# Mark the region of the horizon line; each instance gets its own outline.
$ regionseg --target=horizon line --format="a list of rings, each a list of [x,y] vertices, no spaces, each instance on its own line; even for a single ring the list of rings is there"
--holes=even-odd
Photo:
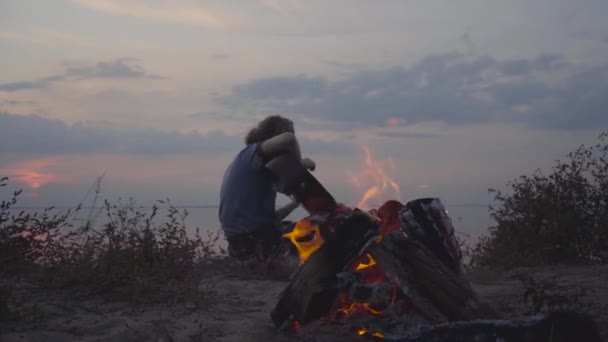
[[[77,207],[77,205],[69,205],[47,206],[40,205],[36,206],[14,206],[10,209],[46,209],[50,208],[57,209],[73,209]],[[183,205],[173,205],[173,207],[183,209],[215,209],[219,208],[219,204],[214,204],[210,205],[204,204],[200,205],[196,204],[187,204]],[[463,203],[461,204],[451,204],[446,206],[447,209],[455,207],[488,207],[492,204],[472,203]],[[152,209],[155,206],[159,208],[168,208],[169,206],[160,204],[162,205],[135,205],[131,207],[136,208]],[[103,208],[106,206],[81,206],[82,209],[90,209]]]

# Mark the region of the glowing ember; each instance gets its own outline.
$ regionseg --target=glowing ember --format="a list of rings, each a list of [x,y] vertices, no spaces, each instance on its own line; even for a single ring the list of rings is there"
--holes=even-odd
[[[358,329],[358,335],[361,336],[368,334],[375,337],[380,338],[384,338],[384,335],[381,333],[377,332],[373,333],[369,333],[367,329],[363,328],[359,328],[361,329]]]
[[[376,263],[376,262],[369,253],[366,257],[367,260],[366,261],[362,261],[359,263],[355,269],[357,271],[365,269],[370,267],[377,264]]]
[[[291,232],[283,234],[283,237],[290,239],[292,243],[296,246],[301,264],[303,264],[310,256],[316,250],[323,245],[324,241],[319,231],[319,227],[308,219],[299,220]]]
[[[351,182],[360,189],[363,179],[367,182],[372,184],[365,192],[357,204],[357,207],[363,209],[369,209],[370,204],[369,202],[373,199],[377,199],[389,195],[394,198],[400,198],[400,189],[396,182],[387,175],[384,169],[387,163],[391,166],[394,164],[392,160],[382,161],[374,160],[368,148],[366,147],[362,147],[365,157],[365,170],[361,175],[351,176]]]
[[[372,314],[377,315],[381,315],[382,311],[372,308],[370,304],[368,303],[355,302],[351,303],[349,307],[345,307],[338,309],[338,312],[340,312],[346,315],[348,315],[356,311],[366,311]]]
[[[299,321],[295,320],[294,320],[291,327],[291,331],[294,332],[295,332],[300,329],[302,325],[301,324]]]
[[[378,332],[373,333],[371,335],[375,337],[382,338],[384,338],[384,335]]]

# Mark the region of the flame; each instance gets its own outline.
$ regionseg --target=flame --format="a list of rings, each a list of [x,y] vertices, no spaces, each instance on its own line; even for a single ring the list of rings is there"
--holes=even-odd
[[[351,303],[349,307],[343,307],[338,309],[338,312],[340,312],[344,314],[344,315],[348,315],[356,311],[358,311],[363,310],[375,315],[381,315],[382,311],[372,308],[370,304],[368,303],[354,302],[352,303]]]
[[[388,194],[400,199],[400,189],[397,183],[390,177],[386,173],[384,169],[386,163],[390,166],[394,166],[393,160],[389,159],[385,161],[379,161],[374,159],[369,149],[365,145],[362,149],[365,157],[365,171],[360,175],[351,176],[352,183],[358,188],[360,188],[362,183],[361,179],[363,178],[372,184],[365,192],[358,202],[356,206],[363,209],[369,209],[370,205],[370,200],[386,196],[388,191],[393,193]]]
[[[307,219],[302,219],[296,223],[295,227],[291,232],[283,234],[283,237],[290,239],[291,241],[297,248],[301,266],[310,256],[313,253],[324,243],[324,240],[320,233],[319,226]]]
[[[357,207],[362,208],[368,207],[367,206],[367,202],[372,198],[377,197],[377,196],[380,192],[379,188],[376,186],[372,186],[372,187],[368,189],[357,204]]]
[[[384,335],[381,333],[377,332],[373,333],[369,333],[369,331],[365,328],[359,328],[358,331],[358,335],[361,336],[368,334],[375,337],[380,338],[384,338]]]
[[[357,271],[365,269],[370,267],[376,265],[376,262],[369,253],[366,257],[367,258],[367,262],[361,261],[357,266],[355,269]]]

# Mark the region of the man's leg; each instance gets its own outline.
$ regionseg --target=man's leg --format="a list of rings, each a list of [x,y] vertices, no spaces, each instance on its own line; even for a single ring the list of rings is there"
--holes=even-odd
[[[264,233],[260,235],[259,244],[259,257],[265,266],[269,279],[278,279],[287,280],[290,276],[297,268],[299,262],[297,250],[291,241],[282,237],[284,233],[279,227],[270,227],[274,229],[267,229]],[[286,221],[285,225],[290,225]]]
[[[283,238],[283,234],[291,231],[295,225],[295,223],[291,221],[283,221],[276,227],[261,232],[259,236],[261,256],[263,254],[263,259],[281,257],[287,255],[298,258],[298,254],[297,249],[290,240]]]
[[[256,239],[250,234],[241,234],[228,238],[227,237],[228,245],[228,253],[230,257],[241,260],[253,259],[256,255]]]

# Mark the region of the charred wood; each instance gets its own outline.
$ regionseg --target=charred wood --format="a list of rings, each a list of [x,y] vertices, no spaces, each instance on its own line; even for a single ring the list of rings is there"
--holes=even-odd
[[[401,233],[397,232],[388,235],[379,243],[368,249],[378,265],[389,277],[397,282],[401,289],[428,318],[438,322],[481,319],[498,318],[498,314],[491,308],[479,300],[469,283],[445,265],[431,252],[422,244],[407,237]]]
[[[449,217],[440,200],[436,198],[425,198],[408,202],[406,205],[407,210],[401,212],[400,217],[402,230],[406,233],[408,237],[421,243],[438,258],[438,259],[459,276],[463,276],[461,260],[462,256],[455,237],[455,230]]]
[[[378,307],[388,307],[392,302],[394,295],[394,290],[393,285],[386,283],[377,283],[371,284],[355,283],[348,289],[348,297],[351,302],[365,302]]]
[[[363,213],[354,213],[335,228],[335,234],[328,239],[319,249],[314,252],[292,277],[289,284],[280,295],[279,300],[270,316],[277,327],[284,327],[293,318],[303,325],[320,318],[328,312],[334,302],[338,291],[336,275],[344,271],[370,240],[377,234],[378,228],[376,223],[371,220],[369,216]]]

